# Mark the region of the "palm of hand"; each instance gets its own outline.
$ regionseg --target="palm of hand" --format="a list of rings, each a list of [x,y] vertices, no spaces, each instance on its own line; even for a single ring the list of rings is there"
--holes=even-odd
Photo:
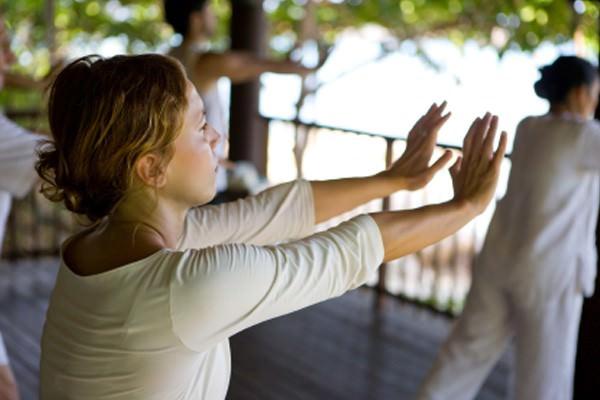
[[[503,131],[498,149],[494,152],[494,141],[496,134],[498,122],[498,118],[488,113],[484,118],[478,118],[474,121],[465,137],[463,145],[463,156],[458,158],[456,163],[450,168],[456,200],[465,200],[471,203],[478,212],[482,212],[493,198],[499,175],[501,163],[505,153],[507,141],[506,132]]]
[[[435,149],[439,130],[449,118],[450,113],[442,115],[446,105],[446,101],[439,106],[433,104],[425,115],[422,116],[415,124],[409,133],[407,140],[407,145],[403,154],[387,171],[388,176],[401,180],[404,188],[410,190],[416,190],[421,188],[430,182],[433,177],[451,158],[451,153],[447,150],[433,165],[429,166],[431,158]]]

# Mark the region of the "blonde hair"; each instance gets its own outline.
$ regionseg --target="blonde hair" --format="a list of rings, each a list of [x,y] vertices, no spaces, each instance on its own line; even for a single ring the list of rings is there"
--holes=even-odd
[[[184,113],[187,107],[186,86],[186,76],[180,64],[172,58],[156,54],[132,56],[117,56],[106,59],[96,55],[82,57],[71,63],[60,72],[51,86],[48,104],[48,117],[53,140],[46,142],[40,149],[36,170],[44,182],[41,191],[48,199],[57,202],[62,201],[71,212],[86,216],[92,223],[99,220],[111,213],[133,183],[133,171],[136,161],[142,156],[151,152],[159,154],[165,166],[172,156],[172,145],[182,126]]]

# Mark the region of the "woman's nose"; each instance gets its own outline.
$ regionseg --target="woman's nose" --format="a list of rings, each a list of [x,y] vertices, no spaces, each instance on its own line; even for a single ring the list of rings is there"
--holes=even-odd
[[[212,148],[215,149],[219,142],[222,136],[219,132],[217,132],[210,124],[206,124],[208,125],[209,137],[209,142]]]

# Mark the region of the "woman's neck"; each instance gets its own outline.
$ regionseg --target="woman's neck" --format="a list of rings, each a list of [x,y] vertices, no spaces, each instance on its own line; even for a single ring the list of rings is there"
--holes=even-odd
[[[559,116],[569,115],[577,118],[581,118],[586,119],[590,117],[584,112],[577,107],[566,103],[561,104],[556,104],[551,106],[549,111],[552,115]]]
[[[160,244],[161,247],[175,249],[182,234],[187,212],[187,208],[169,204],[164,199],[160,201],[147,201],[143,203],[131,201],[122,203],[108,218],[107,223],[108,227],[121,227],[124,225],[130,225],[135,228],[135,231],[142,230],[146,232],[146,237],[152,238],[153,242]]]

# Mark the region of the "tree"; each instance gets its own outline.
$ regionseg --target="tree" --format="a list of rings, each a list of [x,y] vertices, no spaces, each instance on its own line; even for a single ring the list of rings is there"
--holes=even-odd
[[[471,38],[484,45],[491,44],[501,54],[512,47],[530,51],[544,41],[559,43],[572,39],[575,35],[597,51],[597,23],[600,12],[600,5],[595,1],[569,0],[298,0],[264,0],[263,4],[271,23],[270,45],[274,53],[286,54],[295,49],[300,41],[315,39],[325,50],[333,46],[339,33],[348,28],[376,24],[381,26],[390,34],[381,42],[382,54],[397,50],[402,41],[413,40],[418,44],[421,39],[431,37],[445,37],[460,45]],[[172,31],[162,20],[162,2],[158,0],[10,0],[3,7],[4,16],[14,34],[13,47],[19,59],[17,69],[40,76],[49,71],[51,55],[48,44],[48,34],[53,28],[54,50],[60,56],[67,57],[83,53],[97,52],[102,45],[134,53],[164,50],[172,39]],[[217,15],[221,17],[215,46],[223,48],[228,47],[227,30],[230,7],[228,0],[213,0]],[[48,13],[48,4],[52,5],[52,13]]]
[[[376,24],[384,26],[391,36],[401,40],[438,36],[447,37],[459,44],[468,39],[475,39],[484,44],[493,44],[501,51],[515,46],[523,50],[531,50],[545,40],[556,42],[563,42],[572,38],[576,30],[580,30],[590,41],[595,43],[599,7],[596,2],[588,1],[553,0],[399,0],[349,0],[345,1],[325,0],[312,0],[318,3],[316,16],[319,28],[324,39],[329,42],[334,41],[337,33],[349,26],[358,26],[366,24]],[[293,34],[294,28],[304,16],[303,4],[308,0],[272,0],[266,2],[274,25],[274,32],[285,35]],[[493,34],[500,29],[504,31],[506,40],[499,43]]]

